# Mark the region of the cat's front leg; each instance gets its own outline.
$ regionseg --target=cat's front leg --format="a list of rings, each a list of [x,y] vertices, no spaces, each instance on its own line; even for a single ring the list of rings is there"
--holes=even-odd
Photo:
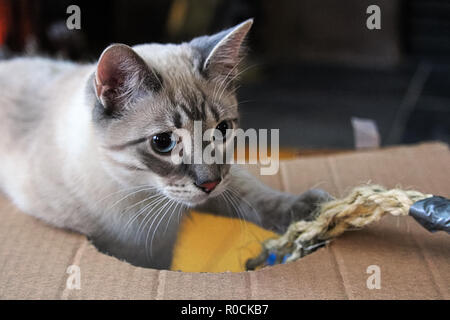
[[[312,218],[312,214],[320,203],[333,199],[327,192],[319,189],[311,189],[300,195],[296,195],[276,190],[269,187],[263,183],[243,168],[238,166],[233,166],[227,179],[226,188],[222,195],[215,198],[203,205],[200,209],[213,213],[233,216],[251,221],[265,228],[282,234],[293,221],[308,220]]]
[[[303,220],[311,220],[314,218],[314,214],[319,205],[324,202],[329,201],[333,199],[328,193],[320,189],[311,189],[300,195],[285,194],[288,198],[288,205],[285,206],[281,205],[275,208],[267,210],[261,206],[259,212],[262,219],[262,226],[267,229],[280,233],[284,233],[292,222]]]

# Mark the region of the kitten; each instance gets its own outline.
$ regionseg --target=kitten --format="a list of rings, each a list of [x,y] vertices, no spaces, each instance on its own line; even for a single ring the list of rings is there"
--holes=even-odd
[[[192,131],[194,120],[202,120],[203,130],[210,128],[229,129],[237,126],[238,113],[237,100],[234,91],[234,80],[244,49],[243,43],[253,21],[247,20],[239,25],[211,36],[203,36],[181,44],[143,44],[132,48],[122,44],[115,44],[106,48],[96,64],[78,64],[39,58],[18,58],[0,63],[0,115],[2,122],[0,129],[0,186],[20,209],[55,226],[86,234],[101,250],[139,266],[169,269],[180,216],[190,207],[222,215],[236,215],[233,208],[240,206],[239,214],[245,219],[281,233],[293,219],[305,219],[318,203],[329,197],[324,191],[312,190],[298,196],[270,189],[237,165],[223,164],[173,164],[168,153],[181,141],[175,141],[171,133],[177,129]]]

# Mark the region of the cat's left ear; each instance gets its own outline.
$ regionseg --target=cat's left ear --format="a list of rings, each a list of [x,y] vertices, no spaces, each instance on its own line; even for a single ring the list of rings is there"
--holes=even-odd
[[[189,45],[200,53],[200,70],[202,74],[211,79],[234,77],[238,72],[237,67],[245,53],[244,41],[253,23],[253,19],[248,19],[240,24],[231,28],[210,36],[205,36],[193,39]]]

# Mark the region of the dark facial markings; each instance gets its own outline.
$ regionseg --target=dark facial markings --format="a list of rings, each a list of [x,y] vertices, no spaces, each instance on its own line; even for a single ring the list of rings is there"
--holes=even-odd
[[[202,121],[206,121],[206,117],[207,119],[206,115],[205,104],[206,106],[205,100],[203,100],[201,104],[201,110],[200,112]]]
[[[199,104],[196,100],[196,102],[192,102],[190,110],[185,104],[179,104],[180,107],[189,119],[195,121],[206,121],[207,117],[206,105],[207,106],[208,105],[210,112],[213,116],[216,122],[219,121],[220,117],[219,113],[214,105],[208,103],[207,105],[206,100],[201,100],[203,101]],[[198,109],[197,105],[201,105]]]
[[[141,162],[150,170],[161,176],[177,175],[184,176],[187,169],[187,165],[185,164],[175,165],[169,162],[170,161],[165,161],[147,151],[143,149],[138,149],[138,152]]]
[[[181,115],[177,112],[175,111],[173,115],[173,120],[172,118],[175,127],[179,129],[183,128],[182,127]]]
[[[220,118],[219,112],[217,110],[214,105],[211,104],[210,106],[210,110],[212,114],[215,119],[216,122],[218,122]]]
[[[191,111],[185,104],[180,104],[180,106],[183,111],[190,120],[200,120],[199,116],[198,118],[199,113],[197,112],[198,110],[194,107],[193,106]]]
[[[148,139],[147,137],[143,137],[138,139],[137,139],[123,143],[118,145],[114,145],[108,146],[105,148],[115,151],[120,151],[125,149],[131,146],[137,145],[147,141]]]

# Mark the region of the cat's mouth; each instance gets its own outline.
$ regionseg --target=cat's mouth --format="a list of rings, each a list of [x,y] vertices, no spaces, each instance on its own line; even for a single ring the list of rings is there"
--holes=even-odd
[[[221,194],[225,189],[225,183],[223,183],[219,182],[209,183],[204,184],[200,186],[194,184],[190,187],[186,188],[183,190],[168,188],[164,190],[164,194],[171,199],[184,204],[190,207],[198,206],[208,200]]]
[[[204,203],[209,199],[219,196],[227,189],[230,181],[229,174],[226,174],[216,180],[208,181],[186,181],[187,179],[183,181],[172,181],[166,184],[164,188],[161,189],[162,193],[170,199],[183,204],[189,207],[195,207]]]
[[[166,194],[167,197],[171,200],[173,200],[184,205],[188,207],[194,207],[199,205],[205,202],[209,197],[201,197],[197,196],[191,197],[181,197],[177,195]]]

